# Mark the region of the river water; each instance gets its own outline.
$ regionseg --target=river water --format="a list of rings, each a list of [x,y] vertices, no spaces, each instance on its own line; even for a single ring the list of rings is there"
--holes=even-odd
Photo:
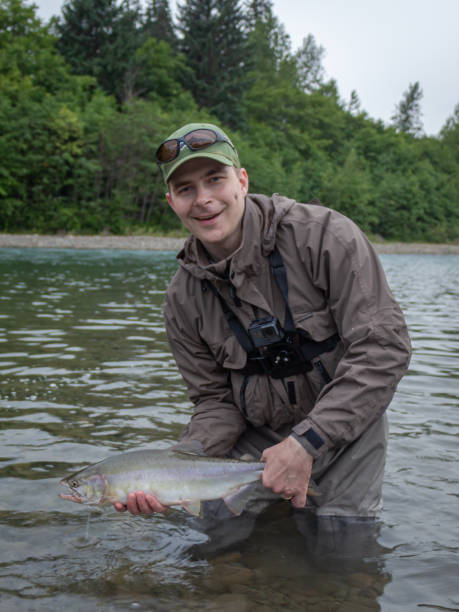
[[[404,378],[389,409],[390,441],[384,488],[384,510],[378,526],[356,525],[346,532],[333,527],[325,533],[312,522],[301,527],[291,514],[288,502],[281,502],[262,515],[246,538],[228,550],[205,552],[205,536],[192,525],[183,511],[168,517],[130,517],[111,508],[93,511],[57,498],[59,479],[86,464],[122,450],[165,447],[173,443],[189,416],[190,406],[167,344],[161,314],[164,291],[176,267],[173,252],[152,252],[0,249],[0,611],[96,610],[204,610],[261,612],[270,610],[359,611],[459,610],[459,401],[459,256],[411,255],[381,255],[392,289],[406,314],[414,349],[410,370]]]

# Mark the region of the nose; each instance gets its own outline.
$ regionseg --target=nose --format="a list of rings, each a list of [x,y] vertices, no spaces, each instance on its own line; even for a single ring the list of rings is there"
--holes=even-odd
[[[210,191],[206,185],[204,184],[198,184],[196,187],[196,198],[195,203],[198,205],[204,205],[208,204],[211,200]]]

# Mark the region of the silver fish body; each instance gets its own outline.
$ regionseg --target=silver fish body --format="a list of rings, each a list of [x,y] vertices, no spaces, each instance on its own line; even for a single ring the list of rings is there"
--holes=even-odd
[[[128,493],[141,490],[146,494],[153,494],[164,506],[181,506],[194,515],[201,515],[201,501],[217,499],[221,498],[235,514],[240,514],[244,507],[249,486],[260,480],[264,467],[264,463],[211,457],[171,448],[164,450],[144,450],[121,453],[91,465],[65,478],[61,482],[68,490],[68,494],[59,495],[64,499],[84,504],[97,505],[119,502],[125,503]]]

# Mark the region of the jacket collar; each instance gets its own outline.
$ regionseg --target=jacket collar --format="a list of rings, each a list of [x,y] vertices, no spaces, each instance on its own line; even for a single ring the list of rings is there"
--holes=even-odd
[[[275,245],[276,233],[279,222],[293,205],[295,201],[274,194],[272,198],[262,195],[250,195],[246,197],[245,208],[242,224],[242,241],[240,246],[231,256],[216,263],[211,263],[207,253],[201,242],[192,235],[187,239],[182,250],[178,253],[177,258],[180,266],[199,279],[217,280],[225,277],[225,273],[230,269],[233,277],[233,284],[237,287],[243,284],[244,279],[258,274],[263,264],[263,259],[271,253]]]

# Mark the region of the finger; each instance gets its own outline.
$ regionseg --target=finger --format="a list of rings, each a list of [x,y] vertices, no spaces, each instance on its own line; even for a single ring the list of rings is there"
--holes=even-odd
[[[114,505],[115,509],[119,512],[126,512],[127,510],[127,506],[124,504],[120,502],[116,502]]]
[[[264,450],[260,458],[260,461],[263,462],[267,462],[269,459],[274,447],[269,447],[265,449]]]
[[[154,510],[153,509],[148,502],[145,495],[142,491],[138,491],[136,495],[137,501],[137,505],[141,514],[148,515],[152,514]]]
[[[148,493],[145,497],[147,503],[152,511],[160,513],[166,513],[168,510],[168,508],[160,503],[153,495],[149,494]]]
[[[269,472],[267,473],[263,472],[262,477],[262,483],[264,487],[272,489],[275,493],[279,494],[283,492],[283,483],[279,483],[276,479],[277,478],[271,476]]]
[[[292,505],[296,508],[301,509],[299,508],[304,508],[306,505],[306,501],[307,497],[305,493],[300,493],[293,497],[291,500]]]
[[[126,501],[127,508],[131,514],[135,515],[139,515],[141,513],[137,503],[137,497],[136,493],[129,493],[127,499],[127,503]]]
[[[269,474],[265,476],[263,473],[262,478],[262,482],[263,486],[270,489],[275,493],[281,495],[285,493],[285,483],[281,480],[275,475],[271,477]]]

